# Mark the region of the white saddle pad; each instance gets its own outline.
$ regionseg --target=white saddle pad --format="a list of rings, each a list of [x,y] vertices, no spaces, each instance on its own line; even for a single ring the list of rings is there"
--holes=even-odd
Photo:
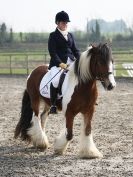
[[[52,81],[51,79],[52,79],[51,71],[49,70],[44,76],[41,81],[40,84],[40,89],[39,87],[40,93],[43,97],[50,98],[50,85]],[[63,95],[58,95],[57,99],[58,98],[59,100],[62,96]]]
[[[41,81],[40,84],[40,89],[39,87],[40,93],[43,97],[50,98],[50,88],[51,80],[50,82],[51,78],[51,73],[49,70],[44,76]]]

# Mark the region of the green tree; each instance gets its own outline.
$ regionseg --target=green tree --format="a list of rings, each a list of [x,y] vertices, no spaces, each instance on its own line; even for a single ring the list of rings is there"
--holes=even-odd
[[[23,42],[23,33],[21,31],[19,34],[20,38],[20,42]]]
[[[9,42],[12,43],[13,41],[13,29],[11,27],[10,29]]]
[[[3,23],[2,24],[0,28],[0,43],[3,44],[6,42],[7,38],[7,35],[6,28],[7,30],[6,25],[7,24]]]
[[[94,28],[92,26],[90,36],[89,38],[90,40],[91,41],[93,42],[96,41],[96,37]]]
[[[96,20],[95,24],[92,28],[91,26],[89,37],[89,40],[93,42],[98,42],[102,39],[101,38],[100,25],[99,24],[97,20]],[[89,28],[89,27],[88,26],[88,28]]]
[[[101,35],[100,30],[100,26],[97,20],[96,21],[95,33],[95,37],[96,41],[100,41]]]

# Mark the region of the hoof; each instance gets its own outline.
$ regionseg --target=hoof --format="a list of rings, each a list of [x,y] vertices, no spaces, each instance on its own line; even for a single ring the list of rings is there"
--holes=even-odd
[[[55,154],[62,155],[63,155],[66,150],[69,143],[69,142],[66,138],[65,132],[64,131],[61,135],[60,133],[60,137],[59,135],[55,140],[54,144],[54,148]]]
[[[32,140],[33,144],[34,147],[38,149],[45,150],[49,148],[47,147],[50,147],[47,137],[43,137],[40,139],[34,139]]]
[[[43,151],[47,150],[50,146],[49,144],[43,144],[39,145],[33,144],[33,145],[35,148],[40,150]]]
[[[57,155],[64,155],[64,151],[60,150],[54,150],[54,154]]]
[[[101,158],[103,158],[102,152],[101,154],[98,150],[97,152],[93,151],[80,151],[79,156],[80,158],[87,159]]]

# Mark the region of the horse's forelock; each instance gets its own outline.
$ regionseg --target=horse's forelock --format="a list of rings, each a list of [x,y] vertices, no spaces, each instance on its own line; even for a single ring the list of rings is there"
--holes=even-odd
[[[98,48],[99,48],[100,57],[102,60],[102,62],[105,62],[103,63],[108,64],[110,62],[111,58],[111,50],[107,43],[103,43],[105,44],[99,44]]]

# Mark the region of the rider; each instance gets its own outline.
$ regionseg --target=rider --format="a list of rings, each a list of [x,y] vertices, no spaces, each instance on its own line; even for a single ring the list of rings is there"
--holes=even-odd
[[[50,33],[48,41],[48,47],[49,53],[51,57],[49,68],[51,70],[51,74],[53,78],[54,77],[50,86],[50,97],[51,105],[50,112],[48,113],[55,114],[57,113],[56,106],[56,102],[58,90],[59,79],[62,72],[59,72],[61,68],[62,70],[65,69],[66,69],[68,65],[76,59],[79,59],[80,55],[80,53],[77,47],[76,46],[75,41],[72,34],[71,33],[67,31],[68,23],[69,22],[70,22],[68,14],[64,11],[60,11],[62,12],[58,12],[55,17],[55,22],[57,26],[55,31],[51,33]],[[58,73],[57,75],[55,74]]]

